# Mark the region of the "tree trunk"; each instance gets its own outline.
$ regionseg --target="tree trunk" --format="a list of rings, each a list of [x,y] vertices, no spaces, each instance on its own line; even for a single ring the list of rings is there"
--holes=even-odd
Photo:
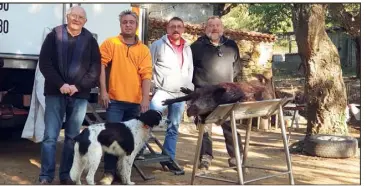
[[[356,44],[356,52],[355,50],[356,54],[356,77],[359,79],[361,79],[361,53],[360,55],[361,49],[361,36],[356,36],[354,40]]]
[[[304,64],[305,70],[305,95],[307,95],[307,137],[314,134],[333,134],[344,135],[348,133],[345,118],[345,110],[347,101],[345,85],[343,81],[342,73],[339,55],[337,49],[328,36],[325,30],[325,16],[326,4],[294,4],[293,15],[292,19],[294,27],[299,54]]]
[[[216,3],[215,5],[214,3],[213,10],[213,14],[214,16],[218,16],[221,17],[223,12],[225,8],[225,3]]]
[[[237,2],[236,4],[231,3],[231,4],[220,3],[216,3],[215,5],[214,3],[213,10],[213,15],[216,16],[222,17],[223,16],[227,14],[234,8],[238,6]]]

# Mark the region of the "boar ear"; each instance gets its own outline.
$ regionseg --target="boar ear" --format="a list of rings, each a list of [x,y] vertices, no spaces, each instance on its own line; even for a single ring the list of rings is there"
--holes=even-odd
[[[226,89],[221,87],[220,87],[216,89],[215,90],[213,93],[213,97],[215,101],[215,102],[220,103],[221,98],[226,91]]]
[[[257,81],[261,81],[259,82],[264,85],[268,83],[270,80],[271,79],[269,79],[265,76],[261,74],[255,74],[255,77],[259,80]]]

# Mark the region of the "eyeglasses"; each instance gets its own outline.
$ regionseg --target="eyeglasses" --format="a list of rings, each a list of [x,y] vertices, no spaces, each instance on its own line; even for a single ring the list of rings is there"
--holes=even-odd
[[[124,20],[120,23],[123,25],[127,25],[128,24],[132,25],[136,25],[137,22],[133,20]]]
[[[223,54],[220,46],[217,46],[216,48],[218,56],[221,57],[223,56]]]
[[[167,28],[172,29],[176,29],[180,30],[184,28],[184,26],[178,25],[176,26],[170,26]]]
[[[83,16],[82,16],[74,14],[70,14],[68,15],[72,18],[70,19],[77,20],[84,21],[87,19]]]

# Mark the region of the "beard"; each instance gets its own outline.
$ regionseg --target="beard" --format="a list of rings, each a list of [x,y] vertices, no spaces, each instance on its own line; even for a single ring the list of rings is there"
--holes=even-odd
[[[209,40],[213,40],[216,41],[220,39],[220,38],[223,34],[224,33],[219,33],[215,32],[217,33],[208,33],[207,36],[211,39]]]
[[[182,35],[178,32],[172,32],[174,33],[170,34],[169,38],[170,36],[170,39],[175,40],[175,41],[180,40],[181,36]]]

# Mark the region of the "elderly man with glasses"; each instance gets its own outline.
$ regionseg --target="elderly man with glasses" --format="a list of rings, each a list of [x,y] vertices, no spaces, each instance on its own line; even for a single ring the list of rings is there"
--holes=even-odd
[[[45,99],[45,127],[44,136],[41,149],[41,171],[39,177],[40,184],[49,184],[54,180],[55,172],[56,146],[60,131],[63,125],[65,130],[65,137],[60,166],[59,171],[60,184],[71,184],[69,173],[73,162],[74,150],[74,144],[73,139],[79,132],[86,113],[88,100],[91,89],[97,86],[101,70],[101,58],[98,44],[92,33],[83,27],[87,21],[85,10],[79,6],[73,6],[66,12],[67,24],[55,27],[46,37],[40,51],[39,64],[41,72],[45,78],[45,85],[44,89]],[[65,122],[63,116],[66,115]]]
[[[193,83],[197,89],[205,85],[212,85],[224,82],[232,82],[234,78],[239,72],[239,62],[240,56],[238,47],[234,40],[229,39],[223,35],[224,28],[222,22],[219,17],[210,17],[207,22],[205,30],[205,35],[197,39],[191,46],[193,57],[194,70]],[[211,127],[206,127],[202,143],[199,169],[203,168],[208,169],[213,158],[212,147],[212,140],[209,133],[211,133],[212,125],[208,125]],[[222,126],[227,150],[230,157],[228,160],[229,166],[235,166],[236,162],[232,137],[230,122],[225,122]],[[241,142],[241,138],[238,132],[238,138]],[[240,148],[241,155],[244,149]]]

